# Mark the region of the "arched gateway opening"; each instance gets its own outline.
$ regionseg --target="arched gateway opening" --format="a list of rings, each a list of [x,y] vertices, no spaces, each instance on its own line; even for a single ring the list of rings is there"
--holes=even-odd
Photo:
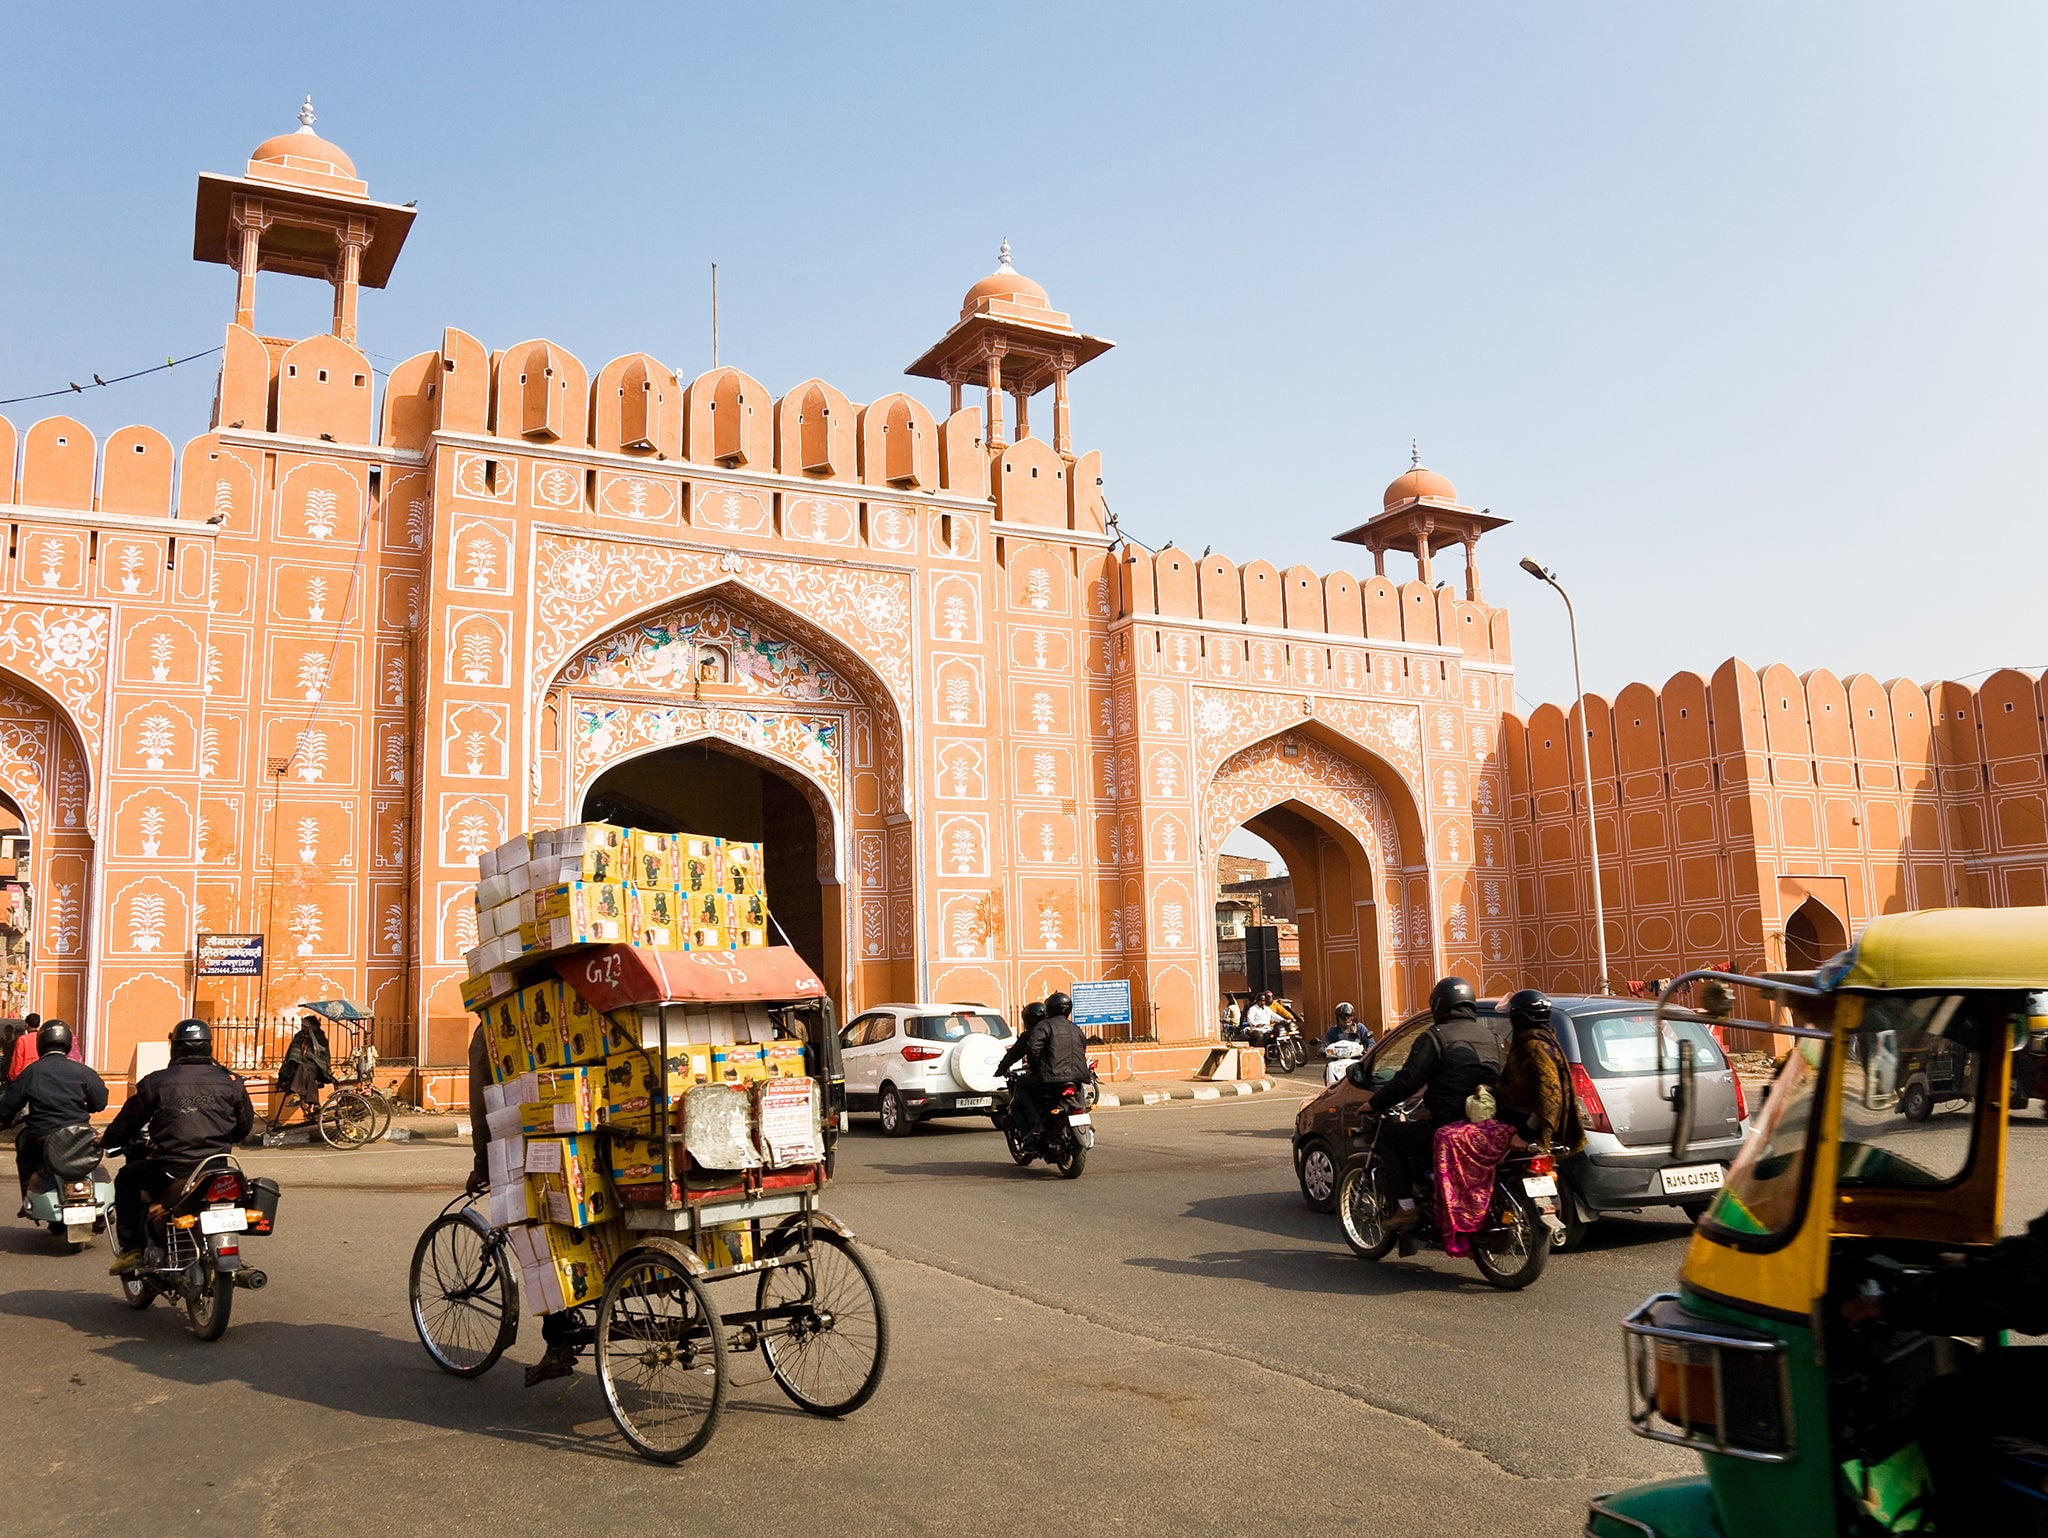
[[[1807,897],[1786,919],[1784,931],[1784,965],[1788,971],[1808,971],[1816,968],[1848,947],[1847,935],[1841,923],[1829,909],[1812,897]]]
[[[1298,801],[1286,800],[1249,818],[1239,826],[1279,856],[1262,877],[1233,861],[1228,839],[1217,873],[1218,986],[1225,994],[1268,988],[1291,999],[1309,1034],[1327,1030],[1338,1002],[1349,1002],[1377,1033],[1382,1015],[1378,908],[1371,862],[1362,843],[1338,822]],[[1264,944],[1274,952],[1263,964],[1258,953]],[[1279,971],[1280,981],[1271,980],[1269,968]]]
[[[789,942],[839,996],[844,969],[841,885],[829,880],[831,832],[800,788],[782,773],[719,742],[708,739],[666,748],[620,763],[603,772],[584,795],[581,818],[662,832],[682,832],[759,842],[763,847],[766,890],[773,919]]]

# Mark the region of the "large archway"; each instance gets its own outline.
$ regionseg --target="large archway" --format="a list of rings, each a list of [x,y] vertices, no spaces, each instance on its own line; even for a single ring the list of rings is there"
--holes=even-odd
[[[588,642],[555,672],[543,693],[536,775],[539,805],[570,821],[607,804],[612,818],[651,827],[760,840],[767,848],[770,903],[789,937],[817,967],[843,1011],[914,994],[918,943],[915,923],[913,821],[908,817],[901,715],[882,676],[846,644],[807,619],[731,581],[675,598]]]
[[[1383,1016],[1380,953],[1380,919],[1372,861],[1360,839],[1325,813],[1290,796],[1247,818],[1239,827],[1272,848],[1284,869],[1284,900],[1264,899],[1265,915],[1294,930],[1292,948],[1283,942],[1279,959],[1298,1015],[1317,1032],[1327,1027],[1339,1002],[1349,1002],[1377,1034]],[[1231,979],[1219,973],[1219,982],[1227,987]]]
[[[584,794],[580,817],[662,832],[683,832],[758,842],[763,846],[765,886],[773,920],[787,941],[818,972],[843,1008],[845,964],[842,890],[829,857],[835,839],[828,809],[813,804],[816,791],[763,761],[710,737],[619,762],[601,773]]]

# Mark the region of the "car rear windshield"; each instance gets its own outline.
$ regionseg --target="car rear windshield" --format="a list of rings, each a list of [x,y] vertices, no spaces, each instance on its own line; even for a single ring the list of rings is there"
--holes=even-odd
[[[1653,1011],[1574,1020],[1583,1064],[1594,1077],[1622,1077],[1675,1072],[1679,1045],[1690,1051],[1697,1071],[1715,1071],[1727,1066],[1720,1049],[1705,1026],[1694,1020],[1674,1019],[1665,1021],[1668,1040],[1661,1050]]]
[[[950,1014],[917,1016],[906,1021],[905,1034],[912,1038],[943,1042],[957,1041],[970,1034],[986,1034],[998,1039],[1009,1039],[1013,1033],[1009,1025],[996,1015],[971,1011],[962,1011]]]

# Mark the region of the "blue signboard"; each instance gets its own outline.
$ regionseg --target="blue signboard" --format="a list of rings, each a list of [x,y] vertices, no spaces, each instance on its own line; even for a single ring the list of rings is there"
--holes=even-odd
[[[1073,1003],[1073,1019],[1075,1024],[1086,1030],[1112,1026],[1129,1027],[1132,1022],[1131,990],[1129,981],[1074,982],[1069,990]]]

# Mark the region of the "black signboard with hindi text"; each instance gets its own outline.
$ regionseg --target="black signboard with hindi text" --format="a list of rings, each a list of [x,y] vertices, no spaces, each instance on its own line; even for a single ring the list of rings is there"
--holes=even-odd
[[[196,936],[195,974],[200,977],[257,977],[262,975],[264,938],[259,934],[234,934],[201,932]]]

